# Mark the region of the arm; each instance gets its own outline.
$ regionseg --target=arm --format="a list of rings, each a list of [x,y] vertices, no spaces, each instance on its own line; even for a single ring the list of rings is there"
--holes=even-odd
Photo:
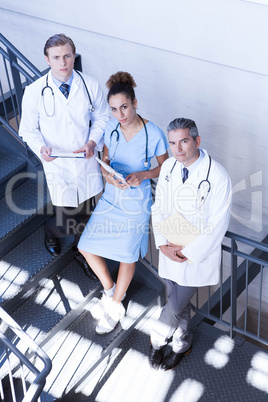
[[[43,137],[39,127],[39,113],[37,107],[37,98],[33,90],[30,89],[30,87],[26,87],[22,101],[22,116],[19,129],[19,134],[22,138],[40,159],[40,154],[42,147],[46,148],[46,143]],[[44,151],[48,154],[49,150]]]
[[[91,158],[94,154],[95,147],[97,146],[97,150],[102,150],[102,140],[105,127],[109,119],[108,106],[103,93],[98,83],[95,79],[91,78],[91,90],[90,94],[91,96],[92,104],[95,110],[91,114],[90,118],[91,120],[91,124],[88,142],[82,147],[78,150],[73,152],[76,153],[84,152],[87,159]],[[87,88],[89,85],[87,82]]]
[[[135,187],[140,185],[143,180],[155,178],[159,176],[160,170],[163,163],[168,157],[168,153],[167,152],[164,154],[156,157],[158,164],[158,166],[153,169],[144,171],[136,172],[130,174],[126,177],[126,181],[127,181],[129,185]]]

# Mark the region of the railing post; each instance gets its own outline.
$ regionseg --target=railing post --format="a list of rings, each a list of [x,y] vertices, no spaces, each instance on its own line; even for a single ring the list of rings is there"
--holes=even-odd
[[[21,116],[21,106],[23,94],[23,90],[19,71],[13,66],[17,63],[17,59],[13,52],[8,48],[7,50],[9,57],[10,67],[15,91],[15,95],[16,107],[17,107],[19,116]],[[13,94],[10,95],[13,96]]]
[[[231,294],[231,298],[230,303],[231,301],[230,312],[230,336],[233,340],[235,333],[233,329],[236,324],[237,314],[237,261],[237,256],[235,255],[235,251],[237,251],[237,246],[236,241],[232,239],[231,244]]]

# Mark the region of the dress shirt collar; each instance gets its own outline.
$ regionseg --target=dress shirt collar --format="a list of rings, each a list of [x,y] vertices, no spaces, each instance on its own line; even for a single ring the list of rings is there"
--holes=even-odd
[[[187,166],[188,172],[188,179],[193,172],[200,164],[202,160],[205,156],[205,155],[204,151],[200,148],[199,149],[199,156],[197,160],[192,164],[189,166]],[[182,171],[185,166],[181,163],[181,174],[182,172]]]
[[[52,79],[55,84],[58,88],[64,83],[68,84],[71,88],[71,86],[73,79],[73,72],[71,76],[66,82],[64,82],[60,81],[53,76],[53,74],[51,74]]]

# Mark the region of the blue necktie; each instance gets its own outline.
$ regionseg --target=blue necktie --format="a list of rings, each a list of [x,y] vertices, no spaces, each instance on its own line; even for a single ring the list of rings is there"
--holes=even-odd
[[[63,83],[59,88],[65,97],[68,98],[69,94],[69,87],[71,86],[67,85],[69,84]]]
[[[183,183],[187,180],[188,176],[188,172],[189,172],[187,168],[185,166],[183,169],[182,181]]]

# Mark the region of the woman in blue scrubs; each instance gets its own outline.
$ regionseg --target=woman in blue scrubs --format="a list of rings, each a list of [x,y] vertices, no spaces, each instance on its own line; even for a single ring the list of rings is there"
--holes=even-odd
[[[107,98],[113,118],[108,122],[105,130],[104,141],[103,160],[124,177],[125,182],[121,181],[102,167],[102,173],[106,181],[105,190],[94,211],[79,241],[78,248],[100,280],[104,288],[103,295],[98,307],[102,313],[96,329],[96,333],[103,334],[111,332],[124,315],[125,311],[122,301],[135,272],[136,261],[147,254],[150,210],[152,202],[150,179],[158,177],[162,163],[168,158],[167,148],[168,144],[163,131],[153,123],[143,118],[137,114],[137,101],[133,87],[137,86],[132,76],[125,72],[118,72],[110,77],[106,84],[109,90]],[[120,262],[117,283],[113,282],[104,259],[106,258]],[[155,155],[158,166],[150,170],[151,160]]]

